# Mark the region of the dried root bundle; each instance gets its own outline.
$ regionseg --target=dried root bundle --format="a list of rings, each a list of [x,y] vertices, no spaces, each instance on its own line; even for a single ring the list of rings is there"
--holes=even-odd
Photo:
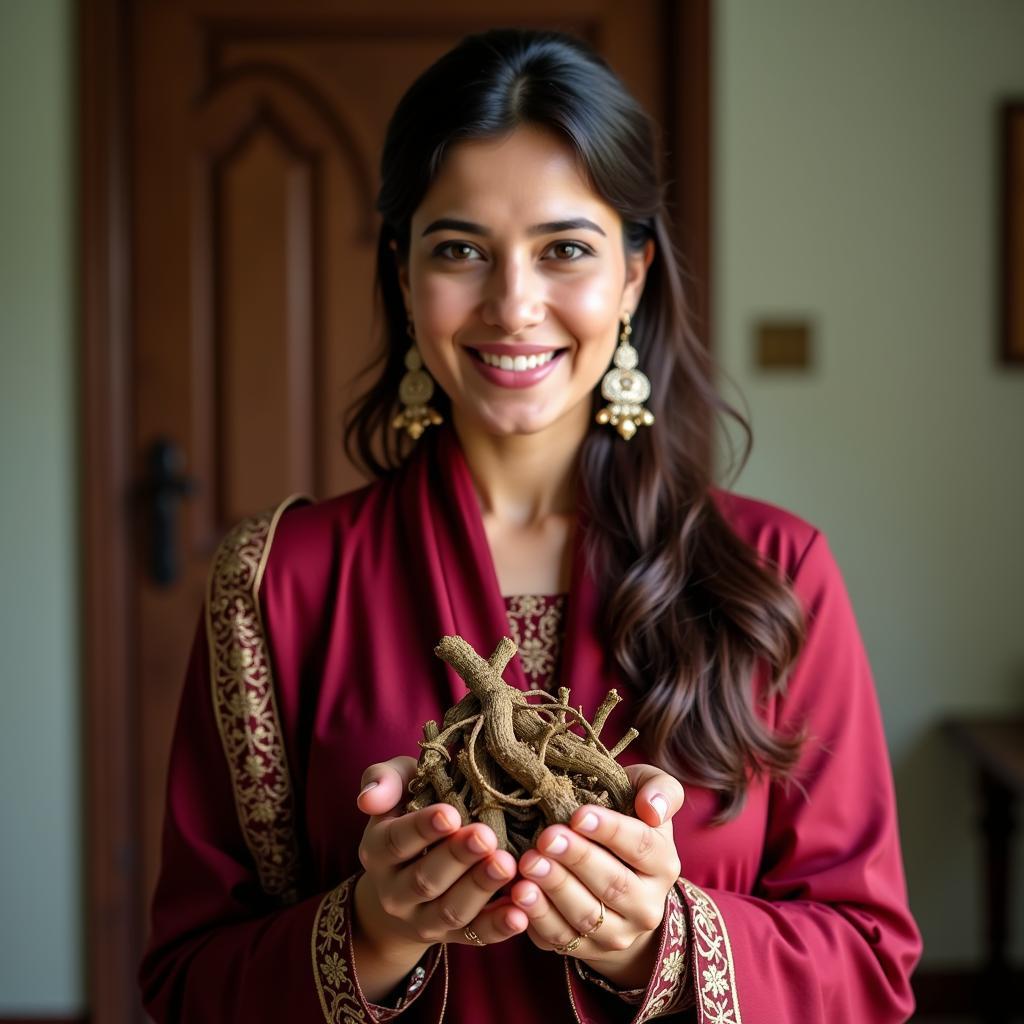
[[[568,821],[576,808],[588,802],[631,814],[633,793],[624,769],[614,760],[638,734],[632,727],[611,750],[599,740],[606,718],[621,699],[614,689],[607,694],[589,723],[581,709],[569,706],[569,689],[560,687],[557,701],[544,690],[521,691],[505,683],[501,675],[518,648],[505,636],[488,661],[483,659],[461,636],[445,636],[434,652],[455,669],[470,691],[446,713],[440,729],[433,720],[426,723],[416,775],[409,786],[413,796],[406,808],[411,812],[441,800],[457,808],[464,824],[479,820],[494,829],[500,847],[518,856],[532,845],[540,831],[549,824]]]

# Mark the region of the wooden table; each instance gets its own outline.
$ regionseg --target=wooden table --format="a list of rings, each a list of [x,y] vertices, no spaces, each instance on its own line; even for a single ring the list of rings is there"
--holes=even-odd
[[[986,850],[985,869],[987,962],[981,996],[986,1021],[999,1024],[1010,1020],[1014,1010],[1013,976],[1007,955],[1011,906],[1010,858],[1016,800],[1024,794],[1024,716],[1008,716],[1003,718],[959,717],[945,723],[946,732],[968,755],[978,774],[982,811],[979,822]]]

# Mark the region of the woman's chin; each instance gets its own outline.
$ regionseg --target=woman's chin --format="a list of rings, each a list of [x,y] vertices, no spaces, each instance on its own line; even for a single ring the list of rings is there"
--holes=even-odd
[[[543,433],[555,425],[555,417],[531,417],[527,418],[510,420],[506,419],[488,419],[477,421],[472,425],[472,429],[478,429],[493,437],[530,436]]]
[[[480,432],[492,437],[537,436],[556,431],[563,440],[567,430],[579,429],[581,442],[589,419],[589,402],[585,408],[568,410],[560,407],[528,410],[475,410],[471,413],[455,413],[454,417],[460,432],[466,430]]]

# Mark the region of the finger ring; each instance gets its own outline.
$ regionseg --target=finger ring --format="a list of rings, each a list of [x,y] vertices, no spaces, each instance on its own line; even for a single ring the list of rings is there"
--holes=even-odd
[[[580,933],[568,943],[563,946],[555,946],[555,952],[563,955],[574,952],[582,944],[583,940],[595,933],[604,924],[606,907],[603,902],[599,900],[599,915],[596,924],[590,929],[584,933]]]
[[[463,931],[465,938],[471,943],[477,946],[484,946],[486,945],[472,929],[467,926]]]
[[[605,906],[602,901],[599,901],[600,908],[598,920],[594,926],[586,932],[582,933],[581,938],[586,938],[593,934],[603,925],[605,918]]]

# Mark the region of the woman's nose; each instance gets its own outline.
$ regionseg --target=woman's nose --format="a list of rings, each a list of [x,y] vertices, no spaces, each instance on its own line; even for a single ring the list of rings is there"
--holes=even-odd
[[[513,258],[497,264],[489,277],[483,305],[483,319],[488,325],[498,327],[507,334],[516,334],[543,321],[545,301],[542,282],[532,268]]]

